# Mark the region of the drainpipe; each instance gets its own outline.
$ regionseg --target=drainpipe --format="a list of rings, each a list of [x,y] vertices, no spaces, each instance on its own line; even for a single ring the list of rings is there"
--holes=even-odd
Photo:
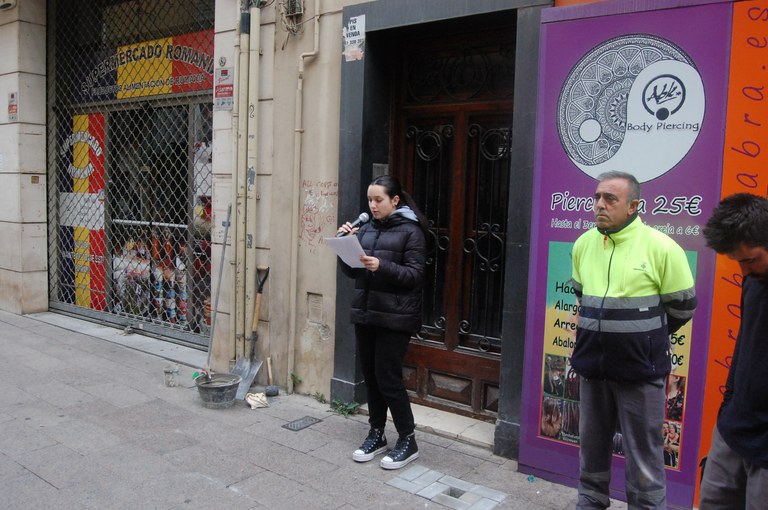
[[[237,213],[235,206],[237,200],[236,189],[237,176],[239,167],[238,163],[239,147],[237,134],[239,122],[239,107],[241,99],[240,94],[240,71],[238,68],[237,73],[238,80],[235,86],[235,90],[237,98],[236,108],[233,108],[231,116],[232,146],[232,154],[235,154],[235,161],[231,168],[230,189],[230,198],[229,202],[231,209],[230,220],[230,238],[234,240],[235,236],[233,231],[235,223],[233,220]],[[232,301],[229,306],[230,310],[229,319],[229,335],[228,342],[229,357],[236,353],[235,344],[235,315],[234,292],[232,295]],[[234,51],[238,58],[238,62],[241,49],[241,23],[238,23],[235,30],[234,47]],[[233,266],[235,262],[234,244],[233,242],[231,248],[225,252],[229,253],[230,260],[229,265]],[[235,284],[234,270],[230,275],[230,280],[229,287],[234,290]],[[227,238],[222,239],[222,247],[227,243]],[[222,256],[225,254],[222,248]],[[219,267],[223,268],[223,264]]]
[[[287,392],[293,393],[293,381],[290,375],[295,370],[296,324],[297,316],[296,312],[298,288],[298,250],[299,228],[299,211],[301,207],[300,194],[301,161],[303,126],[302,122],[303,112],[303,84],[305,59],[314,57],[318,54],[319,46],[319,38],[320,0],[314,0],[314,42],[313,51],[300,54],[298,65],[298,76],[295,103],[293,179],[292,230],[291,236],[292,242],[291,256],[289,320]]]
[[[233,256],[232,285],[230,324],[230,334],[233,341],[233,362],[242,351],[245,326],[244,312],[245,308],[243,287],[244,273],[246,221],[245,212],[245,185],[247,173],[248,95],[249,52],[250,48],[250,15],[245,3],[241,9],[239,28],[240,35],[236,43],[238,50],[238,93],[237,108],[233,110],[233,122],[236,127],[236,137],[237,143],[236,162],[232,180],[233,212],[233,220],[230,229],[233,248],[231,252]]]
[[[247,121],[247,156],[246,160],[247,172],[246,207],[246,230],[245,289],[245,328],[252,324],[256,292],[256,269],[257,265],[255,232],[257,232],[257,203],[260,198],[257,188],[258,138],[259,81],[260,73],[260,44],[261,0],[251,0],[250,11],[250,43],[248,55],[248,98]],[[244,356],[250,356],[250,345],[244,345]],[[250,335],[250,329],[245,329],[245,334]]]

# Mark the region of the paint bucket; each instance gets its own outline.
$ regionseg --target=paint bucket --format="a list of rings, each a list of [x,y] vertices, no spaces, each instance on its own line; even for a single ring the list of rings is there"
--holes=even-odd
[[[231,406],[234,403],[238,387],[243,378],[239,375],[226,373],[213,374],[209,377],[202,375],[195,379],[196,386],[204,407],[211,408],[223,408]]]

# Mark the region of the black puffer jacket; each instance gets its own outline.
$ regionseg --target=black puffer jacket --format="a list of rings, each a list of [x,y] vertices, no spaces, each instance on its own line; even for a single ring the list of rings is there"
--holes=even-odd
[[[351,268],[339,259],[340,267],[344,274],[356,279],[354,296],[352,302],[351,323],[382,327],[402,332],[417,332],[421,326],[422,289],[426,255],[426,245],[424,235],[410,208],[404,207],[395,211],[384,221],[374,220],[362,226],[356,234],[366,254],[380,259],[379,270],[372,272],[358,268]]]

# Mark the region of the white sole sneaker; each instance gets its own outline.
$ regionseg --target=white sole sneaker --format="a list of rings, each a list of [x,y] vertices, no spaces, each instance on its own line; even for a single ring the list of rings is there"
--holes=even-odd
[[[352,457],[354,461],[359,462],[367,462],[374,459],[375,456],[386,451],[388,447],[383,446],[378,449],[366,454],[363,450],[357,450],[353,452]]]
[[[402,461],[396,462],[392,460],[389,456],[385,456],[380,462],[380,466],[384,469],[392,470],[401,468],[419,457],[419,453],[415,452],[410,456]]]

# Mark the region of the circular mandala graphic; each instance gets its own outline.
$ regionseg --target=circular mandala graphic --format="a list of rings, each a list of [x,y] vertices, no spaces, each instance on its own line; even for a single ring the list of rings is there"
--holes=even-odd
[[[569,74],[560,93],[558,101],[558,130],[561,142],[568,155],[574,162],[584,165],[597,165],[610,159],[620,148],[626,132],[627,118],[627,103],[631,88],[638,74],[650,65],[663,60],[673,60],[693,65],[692,60],[679,48],[670,42],[648,34],[632,34],[611,39],[594,48],[582,57]],[[666,112],[662,111],[657,113],[660,119]]]

